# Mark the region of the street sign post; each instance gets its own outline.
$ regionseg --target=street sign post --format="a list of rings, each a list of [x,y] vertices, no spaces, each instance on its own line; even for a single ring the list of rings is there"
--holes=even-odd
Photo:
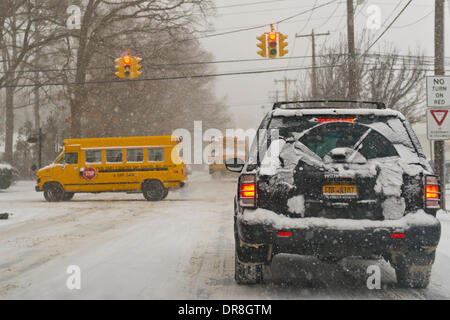
[[[450,140],[450,107],[444,107],[440,108],[427,108],[427,138],[430,140]]]
[[[426,81],[427,87],[427,105],[429,108],[436,107],[450,107],[450,76],[428,76]]]

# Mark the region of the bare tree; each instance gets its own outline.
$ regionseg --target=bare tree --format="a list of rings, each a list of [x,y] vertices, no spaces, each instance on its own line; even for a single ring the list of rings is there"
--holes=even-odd
[[[427,69],[427,63],[423,54],[420,50],[400,56],[398,51],[393,45],[385,45],[381,53],[372,53],[358,56],[356,60],[356,75],[361,92],[359,94],[361,100],[379,101],[383,102],[390,108],[401,111],[411,122],[418,122],[423,116],[425,109],[425,96],[424,80]],[[320,54],[320,62],[317,71],[317,77],[319,97],[326,99],[345,99],[349,96],[347,79],[348,75],[349,61],[345,43],[342,39],[337,45],[324,49]],[[309,85],[298,86],[298,95],[304,98],[311,98]],[[311,76],[310,72],[304,76],[302,83],[307,85]],[[360,48],[363,41],[363,37],[360,41]]]
[[[144,39],[156,34],[155,46],[161,48],[162,44],[157,42],[158,33],[163,31],[169,34],[175,34],[182,29],[193,25],[194,15],[201,13],[208,9],[209,0],[183,0],[171,1],[149,0],[128,0],[118,1],[96,0],[88,0],[80,4],[82,12],[80,30],[73,30],[68,34],[77,40],[76,57],[74,62],[75,66],[75,72],[72,81],[78,84],[67,88],[70,99],[71,120],[71,137],[81,137],[82,130],[81,121],[83,117],[83,107],[88,100],[87,89],[83,84],[87,79],[90,64],[97,53],[102,53],[114,45],[116,53],[120,50],[123,55],[130,38],[137,35]],[[64,13],[56,16],[54,23],[64,26],[66,17]],[[73,52],[68,52],[70,56]]]
[[[43,8],[37,2],[29,0],[13,1],[15,0],[2,0],[0,3],[0,55],[2,62],[0,65],[0,88],[4,86],[6,91],[5,106],[5,160],[11,164],[13,157],[14,109],[14,100],[16,87],[22,79],[21,70],[31,57],[36,54],[36,50],[49,44],[53,41],[56,41],[63,36],[57,30],[50,28],[48,24],[43,23],[49,19]]]

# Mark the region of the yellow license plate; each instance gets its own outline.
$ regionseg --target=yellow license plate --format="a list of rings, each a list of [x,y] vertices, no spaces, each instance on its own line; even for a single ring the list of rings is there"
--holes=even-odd
[[[339,197],[344,196],[342,197],[352,196],[350,197],[357,196],[357,187],[354,185],[347,185],[343,184],[341,185],[327,185],[323,186],[323,193],[325,196],[329,196],[334,197],[334,196]]]

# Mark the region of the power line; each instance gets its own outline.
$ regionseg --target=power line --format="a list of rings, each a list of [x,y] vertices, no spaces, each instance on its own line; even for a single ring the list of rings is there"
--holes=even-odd
[[[254,70],[230,72],[209,74],[205,74],[164,77],[148,78],[143,78],[131,80],[96,80],[81,82],[52,83],[46,83],[38,84],[41,86],[62,86],[85,85],[96,84],[119,83],[125,83],[149,81],[176,80],[206,78],[241,75],[261,74],[279,72],[292,71],[313,69],[312,65],[307,67],[300,67],[285,69],[287,68],[264,70]],[[412,71],[433,71],[432,69],[418,68],[375,68],[370,70],[373,71],[389,70],[398,71],[407,70]],[[5,85],[0,87],[11,88],[39,86],[36,84],[22,84],[20,85]],[[316,66],[318,69],[334,67],[344,67],[348,65],[344,64],[341,64],[339,65]],[[376,63],[366,64],[364,65],[380,65]]]
[[[225,60],[188,62],[172,63],[152,64],[148,65],[144,65],[144,67],[154,68],[161,67],[180,66],[195,65],[218,64],[232,63],[253,62],[268,62],[270,61],[259,58],[252,58],[250,59],[237,59]],[[398,57],[410,59],[412,60],[422,58],[431,60],[428,62],[431,63],[434,61],[434,56],[428,56],[410,55],[373,53],[366,53],[365,55],[369,57],[388,56]],[[55,72],[76,71],[76,68],[68,68],[60,69],[57,68],[53,69],[41,69],[19,70],[13,72],[16,73],[23,73],[46,72]],[[309,59],[313,57],[310,55],[306,55],[307,50],[304,55],[300,56],[284,57],[277,58],[277,60]],[[105,70],[113,68],[104,66],[102,67],[90,67],[89,70]],[[316,57],[323,58],[329,57],[330,54],[324,54],[322,55],[316,55]],[[0,71],[0,74],[8,73],[4,71]],[[331,54],[332,55],[347,55],[345,54]],[[445,57],[445,59],[450,59],[450,57]]]
[[[189,38],[181,40],[179,41],[187,41],[203,39],[213,37],[219,36],[236,33],[257,29],[269,26],[272,24],[275,25],[280,24],[284,22],[292,19],[296,17],[310,12],[315,10],[329,5],[339,0],[333,0],[326,3],[298,13],[287,17],[278,21],[271,23],[245,28],[240,29],[226,32],[219,33],[206,35],[198,37],[193,38]]]
[[[380,35],[368,48],[365,52],[364,54],[368,52],[378,41],[390,28],[400,16],[407,8],[412,2],[412,0],[409,0],[408,2],[403,8],[397,15],[393,20],[385,29]]]
[[[269,3],[273,4],[275,2],[281,2],[285,0],[280,0],[276,1],[270,0],[272,1],[262,1],[250,3],[246,3],[240,4],[231,5],[215,7],[213,8],[217,9],[230,8],[237,7],[250,6],[264,4]]]

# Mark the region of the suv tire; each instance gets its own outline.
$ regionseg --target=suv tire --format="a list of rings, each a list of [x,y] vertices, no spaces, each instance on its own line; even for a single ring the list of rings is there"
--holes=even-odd
[[[247,264],[240,262],[236,254],[235,259],[235,281],[239,284],[257,284],[263,282],[263,276],[264,264]]]
[[[146,200],[151,201],[159,201],[165,198],[167,190],[164,186],[159,180],[153,179],[154,180],[149,180],[145,181],[142,185],[142,191],[144,196]]]
[[[398,285],[403,288],[425,288],[429,285],[431,274],[432,265],[418,265],[406,263],[402,263],[394,267],[395,268],[397,280]]]
[[[264,264],[252,263],[244,263],[239,260],[239,256],[243,254],[239,251],[238,244],[238,239],[235,246],[235,281],[239,284],[257,284],[263,282],[263,276]]]
[[[44,198],[49,202],[59,202],[63,200],[65,195],[65,191],[63,187],[58,183],[48,183],[44,185]]]

